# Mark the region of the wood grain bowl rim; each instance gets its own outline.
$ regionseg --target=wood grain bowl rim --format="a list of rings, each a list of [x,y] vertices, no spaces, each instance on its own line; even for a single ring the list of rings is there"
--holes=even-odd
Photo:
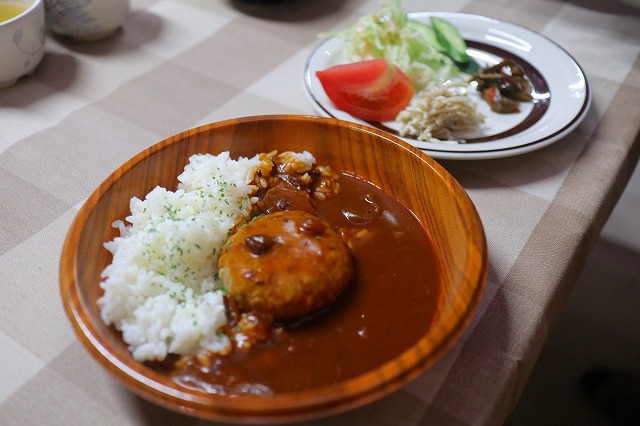
[[[241,423],[269,423],[307,420],[346,411],[376,400],[396,390],[425,371],[453,345],[469,322],[480,300],[487,276],[487,249],[485,235],[480,218],[471,200],[457,181],[435,161],[418,149],[394,136],[377,129],[337,119],[297,115],[264,115],[225,120],[197,127],[174,135],[149,147],[127,161],[102,182],[86,201],[72,223],[64,242],[60,262],[60,293],[66,313],[79,339],[96,360],[135,394],[166,408],[205,419]],[[343,132],[369,135],[384,144],[394,144],[394,148],[407,151],[435,174],[446,186],[456,204],[456,212],[465,212],[461,217],[466,229],[471,251],[463,268],[465,277],[464,292],[452,309],[455,317],[437,332],[441,338],[434,343],[431,338],[431,332],[399,356],[376,369],[335,385],[294,393],[277,394],[267,398],[246,396],[230,397],[210,394],[181,388],[166,378],[140,363],[120,359],[114,352],[114,348],[93,323],[80,293],[77,271],[78,244],[85,225],[99,201],[121,177],[148,158],[184,140],[201,135],[212,135],[217,130],[231,126],[257,125],[275,121],[304,125],[337,126]]]

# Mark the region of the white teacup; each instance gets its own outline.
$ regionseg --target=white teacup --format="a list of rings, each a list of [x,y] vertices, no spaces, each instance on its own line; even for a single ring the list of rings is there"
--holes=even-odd
[[[127,19],[130,7],[130,0],[44,0],[45,6],[47,27],[54,33],[72,38],[79,41],[94,41],[106,38],[114,34],[117,30]]]
[[[0,22],[0,88],[8,87],[14,85],[18,78],[32,73],[43,57],[45,15],[44,11],[43,0],[0,0],[0,7],[16,6],[24,10],[17,15]]]

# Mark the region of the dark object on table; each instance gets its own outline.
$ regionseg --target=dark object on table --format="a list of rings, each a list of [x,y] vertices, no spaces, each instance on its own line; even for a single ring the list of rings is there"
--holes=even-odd
[[[586,371],[582,376],[580,382],[580,388],[589,404],[604,415],[614,425],[637,425],[640,421],[640,377],[626,372],[603,368],[593,368]]]

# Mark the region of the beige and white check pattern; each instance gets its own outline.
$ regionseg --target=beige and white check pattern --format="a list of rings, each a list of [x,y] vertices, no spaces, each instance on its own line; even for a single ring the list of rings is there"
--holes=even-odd
[[[374,0],[318,1],[284,0],[270,5],[238,0],[133,0],[131,17],[119,34],[103,42],[80,44],[47,37],[45,57],[34,74],[0,93],[0,425],[52,425],[199,424],[205,423],[161,409],[129,393],[94,361],[77,340],[64,313],[58,291],[58,262],[64,236],[82,201],[116,168],[136,153],[171,135],[207,122],[248,115],[286,113],[315,114],[302,89],[303,63],[318,41],[317,32],[343,28],[380,5]],[[500,424],[517,401],[538,356],[569,295],[591,247],[626,184],[640,153],[640,7],[595,0],[568,2],[556,0],[404,0],[408,11],[456,11],[486,15],[526,26],[561,44],[583,67],[592,85],[594,100],[587,118],[575,132],[549,147],[533,153],[499,160],[441,162],[463,185],[478,208],[486,230],[490,254],[488,284],[478,312],[458,343],[429,371],[399,391],[371,405],[310,425],[463,425]]]

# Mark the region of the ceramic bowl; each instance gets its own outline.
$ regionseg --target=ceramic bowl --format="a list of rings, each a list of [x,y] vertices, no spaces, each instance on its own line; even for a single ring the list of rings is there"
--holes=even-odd
[[[45,17],[43,0],[13,0],[13,2],[24,6],[25,11],[8,20],[0,22],[0,88],[8,87],[14,85],[20,77],[31,74],[43,58]]]
[[[51,32],[79,41],[95,41],[104,39],[114,34],[125,22],[129,14],[130,0],[89,0],[79,1],[44,0],[46,12],[46,24]]]
[[[395,137],[378,130],[349,122],[317,117],[284,115],[248,117],[214,123],[183,132],[156,144],[125,163],[103,182],[87,200],[71,226],[63,247],[60,270],[61,296],[68,316],[80,340],[99,362],[133,392],[163,407],[210,420],[253,423],[269,423],[304,420],[341,412],[365,404],[396,390],[425,371],[453,345],[469,321],[480,298],[487,274],[487,255],[483,227],[474,206],[461,186],[446,170],[420,151]],[[443,285],[439,308],[435,318],[421,338],[394,359],[359,376],[331,385],[297,392],[277,393],[268,397],[247,395],[229,396],[212,394],[181,387],[147,365],[134,361],[117,330],[102,323],[96,301],[101,294],[100,273],[111,260],[102,243],[113,239],[112,221],[126,216],[131,196],[142,197],[157,185],[175,189],[177,178],[192,154],[229,152],[233,158],[277,150],[310,151],[317,158],[317,164],[329,165],[335,170],[353,173],[392,195],[415,214],[433,243],[443,278]],[[418,282],[407,285],[425,285]]]

